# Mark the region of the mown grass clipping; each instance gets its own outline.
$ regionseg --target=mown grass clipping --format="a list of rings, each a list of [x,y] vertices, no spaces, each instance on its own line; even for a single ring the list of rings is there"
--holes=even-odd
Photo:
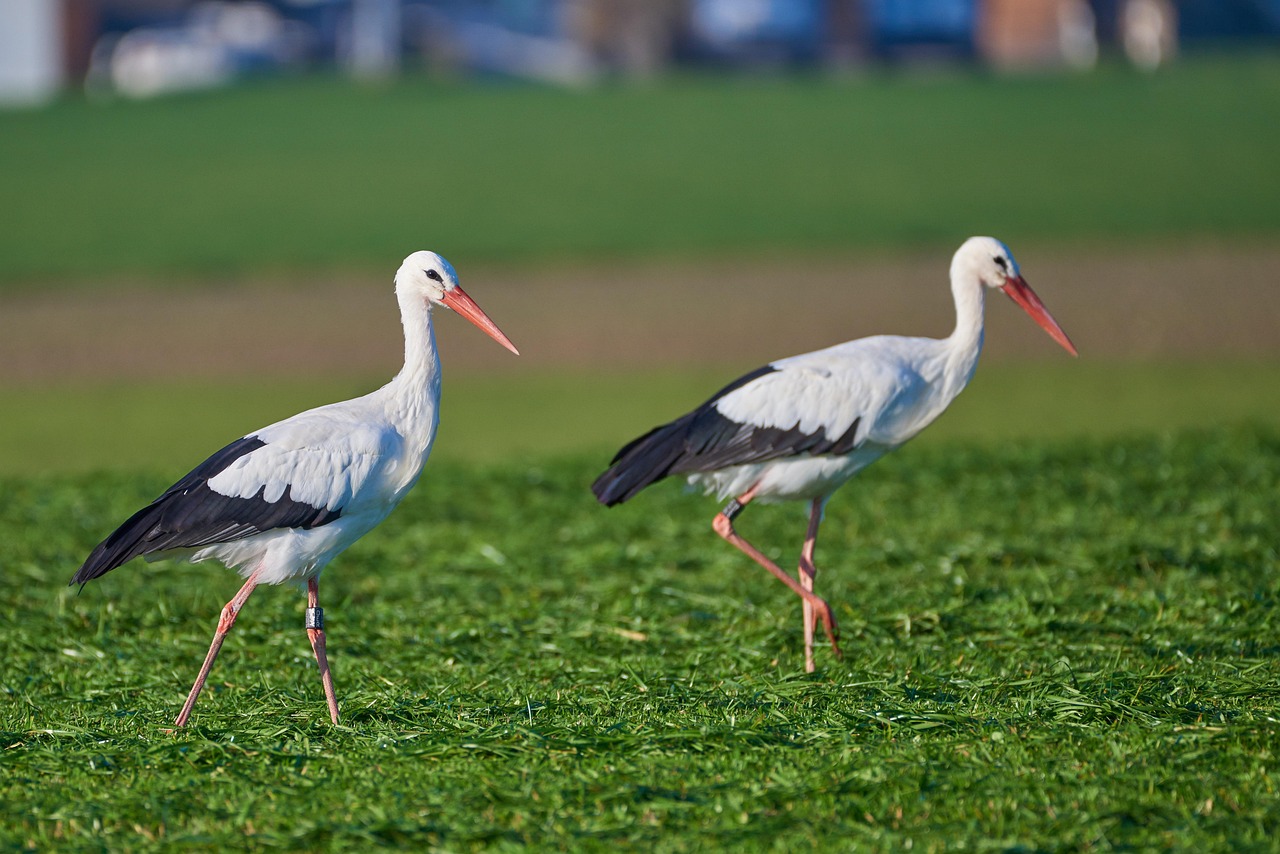
[[[979,847],[1030,849],[1266,848],[1280,831],[1275,746],[1280,703],[1280,587],[1275,529],[1280,438],[1273,430],[1240,428],[1111,439],[950,443],[906,448],[866,472],[833,499],[819,546],[818,591],[833,603],[843,628],[843,661],[819,648],[817,674],[802,674],[800,608],[791,594],[709,531],[716,503],[666,483],[609,512],[595,505],[586,486],[605,460],[582,456],[486,464],[434,463],[402,508],[325,572],[320,589],[344,723],[331,727],[301,621],[304,596],[293,588],[259,589],[242,613],[187,730],[167,731],[238,579],[213,565],[131,564],[78,592],[63,585],[93,543],[169,481],[151,473],[3,480],[0,670],[0,797],[9,807],[0,835],[3,848],[358,847],[703,850],[775,850]],[[786,565],[794,560],[804,528],[803,507],[749,507],[738,527]]]

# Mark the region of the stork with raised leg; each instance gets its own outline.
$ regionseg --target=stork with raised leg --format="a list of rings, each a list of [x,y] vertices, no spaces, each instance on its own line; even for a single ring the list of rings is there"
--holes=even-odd
[[[861,470],[916,435],[936,419],[965,387],[975,371],[983,341],[985,292],[993,287],[1004,291],[1068,352],[1076,356],[1075,347],[1023,278],[1009,248],[992,237],[972,237],[953,256],[949,275],[957,316],[954,333],[943,339],[875,335],[773,362],[733,381],[687,415],[653,429],[623,447],[591,487],[599,501],[609,507],[628,500],[647,486],[671,475],[686,475],[689,484],[731,500],[713,520],[713,530],[787,585],[802,601],[806,671],[814,671],[813,638],[820,622],[835,654],[839,655],[837,622],[828,603],[814,593],[816,541],[825,506],[834,492]],[[749,503],[800,499],[809,502],[809,524],[798,561],[798,578],[793,578],[734,530],[734,521]]]
[[[517,348],[459,286],[455,270],[442,256],[420,250],[406,257],[394,279],[404,329],[405,361],[402,370],[387,385],[365,396],[309,410],[240,438],[212,455],[151,503],[134,514],[93,550],[69,583],[82,585],[141,555],[149,560],[181,556],[192,562],[214,559],[240,572],[246,583],[223,609],[206,659],[174,725],[185,726],[226,636],[256,585],[305,581],[308,597],[304,623],[319,667],[331,720],[338,724],[339,711],[326,654],[323,614],[318,598],[318,578],[327,563],[383,520],[417,482],[431,449],[437,428],[441,375],[432,323],[432,307],[440,304],[460,314],[514,354]]]

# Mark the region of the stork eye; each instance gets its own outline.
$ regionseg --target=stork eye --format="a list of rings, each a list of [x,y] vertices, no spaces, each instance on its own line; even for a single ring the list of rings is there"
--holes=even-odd
[[[433,269],[425,271],[428,278],[435,280],[435,281],[443,283],[440,273]]]
[[[1000,256],[996,256],[993,260],[1002,270],[1007,272],[1008,268],[1007,262],[1004,258]]]

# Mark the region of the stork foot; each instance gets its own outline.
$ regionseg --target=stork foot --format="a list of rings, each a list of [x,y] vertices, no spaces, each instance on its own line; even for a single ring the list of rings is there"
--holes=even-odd
[[[814,613],[814,629],[820,621],[836,658],[843,658],[843,654],[838,645],[839,629],[835,616],[829,604],[824,600],[815,595],[811,600],[807,599]],[[813,672],[807,661],[806,670]]]

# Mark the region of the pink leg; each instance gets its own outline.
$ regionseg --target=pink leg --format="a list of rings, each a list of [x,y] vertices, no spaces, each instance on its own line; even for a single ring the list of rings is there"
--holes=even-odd
[[[818,530],[822,520],[826,499],[815,499],[811,505],[809,524],[804,544],[801,552],[798,569],[798,574],[801,584],[807,591],[812,592],[816,569],[814,562],[814,552]],[[808,599],[802,599],[803,612],[806,672],[813,672],[815,668],[813,657],[813,641],[816,624],[816,615]]]
[[[177,727],[185,726],[197,699],[204,686],[211,668],[219,652],[225,637],[234,624],[239,612],[257,585],[256,576],[251,576],[235,596],[222,610],[216,632],[203,665],[183,707],[175,721]]]
[[[308,636],[319,667],[331,720],[335,725],[339,723],[339,712],[331,672],[327,661],[325,635],[323,627],[323,612],[318,605],[318,581],[312,577],[308,582],[308,604],[306,624]]]
[[[807,607],[811,608],[823,625],[825,632],[835,654],[841,656],[838,644],[838,629],[835,618],[827,602],[818,597],[782,570],[755,547],[735,532],[731,521],[753,499],[755,491],[754,487],[733,501],[713,519],[713,528],[719,535],[774,575],[801,598]]]

